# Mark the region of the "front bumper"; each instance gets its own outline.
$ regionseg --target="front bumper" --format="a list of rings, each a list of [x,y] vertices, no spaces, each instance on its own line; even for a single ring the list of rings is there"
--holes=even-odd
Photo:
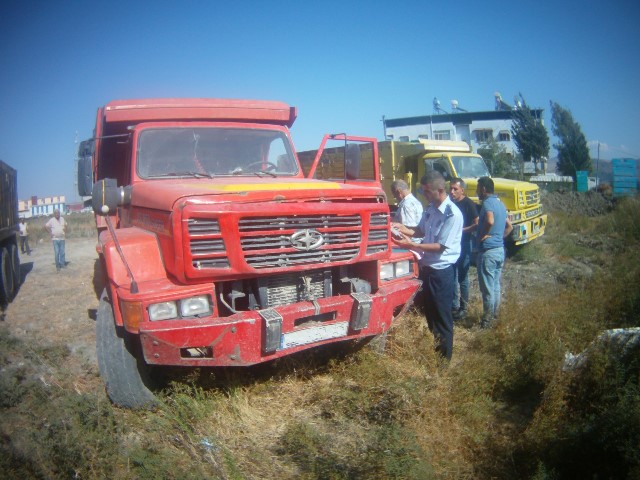
[[[513,224],[513,230],[510,236],[515,245],[519,245],[527,243],[540,236],[544,235],[545,229],[547,222],[547,215],[545,214],[523,222]]]
[[[254,311],[241,312],[229,317],[203,320],[177,320],[143,323],[140,327],[139,333],[144,357],[148,364],[191,366],[246,366],[267,361],[320,345],[378,335],[388,330],[393,320],[402,314],[411,303],[421,282],[413,277],[384,285],[374,294],[361,296],[357,299],[352,296],[343,295],[320,299],[315,302],[302,302],[275,307],[266,312]],[[280,329],[272,329],[274,318],[280,323]]]

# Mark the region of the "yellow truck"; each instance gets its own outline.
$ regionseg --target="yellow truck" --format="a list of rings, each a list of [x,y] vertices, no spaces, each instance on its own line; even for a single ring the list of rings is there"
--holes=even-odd
[[[416,184],[427,170],[436,170],[443,174],[447,181],[457,177],[463,179],[467,185],[466,193],[474,202],[480,203],[476,195],[477,179],[483,176],[490,176],[488,168],[480,155],[471,152],[470,146],[465,141],[431,140],[421,140],[417,142],[381,141],[378,145],[383,187],[389,200],[393,198],[390,188],[391,183],[397,179],[404,179],[415,193]],[[540,191],[538,186],[529,182],[500,178],[493,178],[496,193],[505,205],[509,213],[509,217],[513,224],[513,231],[508,240],[517,245],[525,244],[544,234],[547,218],[540,201]],[[424,202],[424,197],[416,196]]]

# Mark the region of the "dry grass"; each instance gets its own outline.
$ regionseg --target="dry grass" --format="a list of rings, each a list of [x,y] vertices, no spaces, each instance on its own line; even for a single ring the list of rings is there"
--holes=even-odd
[[[639,325],[640,293],[639,237],[637,226],[624,218],[640,218],[640,204],[629,201],[618,213],[587,219],[590,224],[567,226],[555,217],[546,239],[516,261],[558,277],[541,287],[525,283],[523,288],[508,290],[498,324],[490,332],[456,326],[454,360],[446,367],[433,352],[433,340],[419,311],[412,311],[394,324],[383,356],[366,347],[292,357],[268,366],[251,369],[194,371],[161,394],[162,404],[156,412],[120,411],[104,401],[104,393],[87,385],[79,393],[69,377],[48,403],[43,402],[44,391],[26,368],[8,368],[15,357],[24,356],[24,345],[0,330],[0,379],[4,388],[0,397],[0,415],[21,419],[11,427],[27,432],[0,443],[0,469],[21,478],[100,478],[116,476],[122,479],[183,478],[261,479],[266,478],[341,479],[353,478],[454,479],[525,478],[583,478],[589,473],[605,478],[621,478],[640,473],[637,447],[640,436],[639,365],[616,362],[606,351],[595,357],[585,372],[569,374],[561,370],[565,352],[580,353],[604,328]],[[568,282],[560,277],[556,266],[584,260],[584,250],[598,268],[577,282]],[[598,240],[573,251],[562,237],[579,230],[583,237]],[[42,353],[54,369],[65,353],[54,348]],[[616,246],[608,257],[597,251],[600,242]],[[471,307],[471,321],[480,316],[478,299]],[[597,467],[590,461],[600,447]]]

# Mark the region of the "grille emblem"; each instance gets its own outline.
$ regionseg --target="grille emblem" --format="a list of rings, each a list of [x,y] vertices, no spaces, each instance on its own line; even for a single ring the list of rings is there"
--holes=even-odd
[[[298,250],[307,251],[319,248],[324,243],[324,239],[321,233],[316,230],[310,229],[306,229],[304,230],[300,230],[291,235],[290,240],[293,247]]]

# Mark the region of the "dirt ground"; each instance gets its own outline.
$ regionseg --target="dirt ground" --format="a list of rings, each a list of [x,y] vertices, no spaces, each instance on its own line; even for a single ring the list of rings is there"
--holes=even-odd
[[[98,299],[94,286],[94,271],[97,258],[95,238],[66,239],[66,256],[67,266],[57,274],[55,266],[53,248],[50,242],[43,241],[34,246],[30,255],[20,254],[22,283],[16,297],[2,314],[2,321],[12,336],[24,341],[26,345],[42,345],[52,347],[66,347],[69,352],[65,364],[66,373],[73,375],[75,389],[94,388],[98,382],[95,346],[95,315]],[[41,381],[47,385],[59,383],[56,377],[59,373],[58,365],[46,365],[46,359],[42,359],[42,363],[38,369]]]

